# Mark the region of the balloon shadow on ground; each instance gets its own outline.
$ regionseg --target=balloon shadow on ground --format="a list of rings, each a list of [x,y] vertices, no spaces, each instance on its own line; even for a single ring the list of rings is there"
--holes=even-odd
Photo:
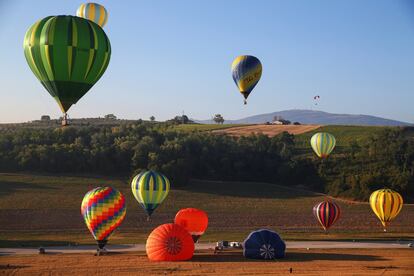
[[[0,197],[15,193],[20,191],[21,190],[56,190],[56,188],[39,184],[31,183],[27,183],[8,181],[1,181],[0,184]]]
[[[285,258],[280,261],[306,261],[325,260],[330,261],[328,260],[337,261],[378,261],[385,260],[387,259],[380,256],[370,255],[357,254],[341,253],[332,253],[328,252],[324,253],[316,252],[287,252]]]
[[[325,253],[303,252],[287,252],[285,258],[274,260],[267,261],[263,260],[249,259],[245,258],[241,252],[222,252],[217,254],[211,255],[194,255],[191,261],[200,262],[249,262],[253,261],[266,262],[299,262],[326,261],[360,261],[364,262],[371,261],[377,261],[385,260],[387,259],[379,256],[370,255],[354,254],[332,253],[329,252]]]
[[[188,186],[178,188],[190,192],[205,193],[215,195],[221,195],[246,198],[261,198],[284,199],[306,197],[316,197],[320,195],[313,192],[301,189],[297,189],[285,186],[274,184],[258,182],[225,181],[218,181],[196,180],[194,178]]]
[[[4,248],[23,248],[21,249],[28,248],[44,247],[61,246],[71,246],[75,246],[77,242],[69,241],[65,241],[43,240],[0,240],[0,246]],[[1,249],[0,247],[0,251],[1,253]]]
[[[0,273],[3,269],[3,271],[12,270],[24,268],[30,267],[26,265],[12,265],[8,264],[6,265],[0,265]]]
[[[69,253],[73,250],[74,251],[83,250],[87,253],[96,251],[97,245],[93,244],[87,245],[79,245],[75,242],[65,241],[41,240],[0,240],[1,247],[6,248],[15,248],[17,252],[19,249],[32,249],[36,250],[41,247],[45,249],[45,254],[49,255],[56,254],[60,254],[64,252]],[[104,255],[113,255],[122,254],[125,252],[120,252],[116,250],[130,249],[134,245],[118,245],[116,244],[112,245],[110,244],[106,247],[107,251]],[[17,253],[13,251],[3,251],[0,247],[0,256],[11,255]]]

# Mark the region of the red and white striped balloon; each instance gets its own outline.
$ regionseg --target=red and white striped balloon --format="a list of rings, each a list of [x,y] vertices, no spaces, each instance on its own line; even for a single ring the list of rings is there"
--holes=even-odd
[[[320,224],[321,224],[325,231],[329,228],[339,219],[340,215],[341,212],[339,207],[336,203],[327,201],[324,201],[319,203],[313,207],[313,212],[316,218]]]

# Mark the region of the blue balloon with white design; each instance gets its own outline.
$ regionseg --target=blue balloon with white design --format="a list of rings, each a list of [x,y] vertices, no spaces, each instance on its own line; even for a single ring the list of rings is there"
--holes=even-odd
[[[261,230],[254,231],[250,233],[243,243],[243,254],[246,258],[253,259],[260,259],[269,260],[283,258],[285,255],[285,251],[286,247],[285,243],[276,232],[266,229],[259,229]]]

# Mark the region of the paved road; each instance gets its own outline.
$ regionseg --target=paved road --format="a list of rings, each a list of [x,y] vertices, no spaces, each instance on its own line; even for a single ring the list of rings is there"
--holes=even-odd
[[[357,242],[339,241],[289,241],[291,242],[286,242],[287,248],[296,249],[335,249],[356,248],[360,249],[365,248],[371,249],[380,248],[387,248],[391,249],[396,248],[409,248],[409,245],[414,241],[402,241],[398,242],[382,241],[362,242],[356,241]],[[96,250],[96,246],[64,246],[66,247],[58,246],[45,247],[46,253],[94,253]],[[145,244],[128,244],[126,245],[108,245],[106,249],[110,252],[122,252],[141,251],[145,251]],[[38,248],[0,248],[0,255],[33,254],[38,254]],[[215,243],[200,243],[196,245],[196,249],[214,249]]]

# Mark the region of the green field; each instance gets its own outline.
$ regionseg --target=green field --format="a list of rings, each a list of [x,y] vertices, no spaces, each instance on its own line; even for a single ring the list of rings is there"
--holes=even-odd
[[[330,133],[335,136],[338,148],[343,148],[349,146],[350,143],[354,141],[361,143],[365,142],[372,135],[374,135],[386,129],[392,127],[368,126],[338,126],[331,125],[327,126],[323,126],[319,129],[302,134],[295,136],[295,140],[297,147],[302,148],[309,147],[309,142],[313,134],[317,132],[326,132]]]
[[[393,128],[394,127],[372,126],[355,126],[333,125],[329,125],[325,126],[322,126],[316,130],[294,136],[297,138],[294,140],[304,146],[308,146],[309,141],[312,135],[318,132],[328,132],[332,134],[336,137],[338,146],[348,146],[350,142],[354,141],[361,142],[365,141],[371,135],[377,134],[385,129]],[[208,131],[212,130],[232,128],[233,127],[248,126],[251,124],[182,124],[173,126],[173,129],[178,130],[189,131],[187,132],[196,131]]]
[[[193,180],[191,189],[172,190],[166,201],[155,211],[152,221],[147,222],[145,214],[133,197],[127,180],[118,178],[40,175],[26,174],[0,174],[0,246],[31,246],[59,244],[90,244],[94,241],[86,228],[80,215],[80,204],[84,194],[91,188],[109,185],[117,188],[126,196],[127,208],[127,217],[120,229],[111,238],[111,243],[131,243],[144,242],[149,232],[159,224],[171,222],[179,208],[194,207],[206,210],[209,215],[209,229],[201,241],[232,240],[241,240],[252,230],[260,228],[270,228],[279,232],[287,239],[361,239],[382,238],[386,239],[405,238],[414,238],[412,231],[414,224],[414,206],[406,205],[387,233],[383,232],[379,222],[374,216],[366,203],[338,201],[343,211],[342,218],[330,229],[329,234],[325,234],[318,225],[312,215],[312,208],[317,202],[326,199],[325,195],[263,183],[220,182]]]
[[[354,126],[332,125],[322,126],[316,130],[310,131],[306,133],[295,135],[295,145],[299,154],[311,155],[312,153],[309,142],[313,134],[320,132],[327,132],[334,135],[337,143],[335,151],[338,153],[345,152],[350,145],[351,142],[356,142],[360,145],[368,141],[371,136],[380,133],[380,132],[394,127],[372,126]],[[234,127],[249,126],[241,124],[225,124],[221,125],[217,124],[184,124],[173,126],[174,130],[189,132],[194,131],[209,131],[221,129],[225,129]],[[414,131],[406,131],[407,135],[414,137]]]
[[[298,149],[309,148],[309,142],[312,135],[318,132],[327,132],[332,134],[336,137],[337,143],[337,149],[343,149],[349,146],[351,142],[355,141],[361,144],[367,141],[370,136],[374,135],[379,133],[385,129],[389,129],[394,127],[372,126],[354,126],[332,125],[322,126],[316,130],[301,134],[295,136],[295,142]],[[233,127],[248,126],[248,124],[182,124],[171,127],[175,130],[188,132],[195,131],[210,131],[214,130],[231,128]],[[407,131],[407,135],[414,136],[414,131]]]

